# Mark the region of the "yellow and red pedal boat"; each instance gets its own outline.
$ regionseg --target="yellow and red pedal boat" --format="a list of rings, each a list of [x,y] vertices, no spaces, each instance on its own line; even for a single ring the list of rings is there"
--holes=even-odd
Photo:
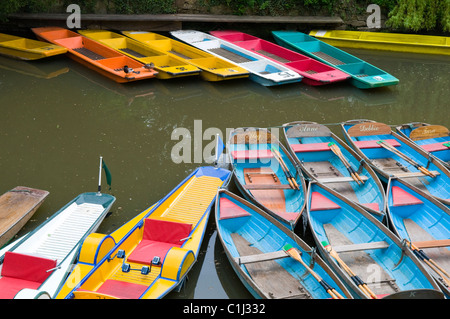
[[[229,179],[230,171],[221,168],[207,167],[199,167],[161,200],[109,235],[93,233],[82,244],[79,260],[57,296],[56,299],[156,299],[161,298],[177,287],[182,285],[187,274],[196,261],[205,232],[211,209],[214,203],[217,191]]]

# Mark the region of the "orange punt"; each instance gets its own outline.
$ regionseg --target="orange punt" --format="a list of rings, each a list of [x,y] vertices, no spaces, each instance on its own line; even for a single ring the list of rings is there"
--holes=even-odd
[[[126,56],[100,43],[90,39],[70,30],[58,27],[43,27],[41,28],[33,28],[32,30],[39,39],[67,48],[69,57],[95,71],[119,83],[123,83],[155,77],[159,73],[152,68]]]

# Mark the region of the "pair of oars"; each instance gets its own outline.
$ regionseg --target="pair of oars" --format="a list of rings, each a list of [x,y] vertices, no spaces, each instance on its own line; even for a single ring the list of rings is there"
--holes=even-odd
[[[322,278],[305,263],[301,257],[301,252],[289,244],[286,244],[283,248],[284,251],[293,258],[301,263],[310,274],[314,277],[330,296],[334,299],[344,299],[344,298],[336,289],[332,287]]]
[[[364,184],[364,182],[359,175],[353,168],[345,157],[342,153],[340,149],[334,142],[330,142],[328,145],[335,155],[337,155],[341,161],[347,169],[353,179],[359,184]]]
[[[298,184],[295,179],[290,172],[287,166],[279,153],[272,145],[271,150],[273,152],[275,157],[279,163],[291,187],[292,188],[298,190],[300,189]]]
[[[448,286],[450,286],[450,277],[446,270],[441,267],[432,259],[427,256],[425,252],[421,249],[420,249],[412,243],[406,240],[405,240],[407,244],[420,259],[422,260],[432,269],[445,281]]]
[[[433,178],[437,177],[427,169],[413,160],[403,153],[396,149],[391,145],[382,140],[381,140],[377,142],[377,144],[397,155],[412,165],[424,174]]]
[[[344,270],[350,277],[354,283],[358,286],[363,293],[370,298],[374,299],[378,299],[377,297],[371,290],[364,281],[352,271],[350,267],[341,259],[339,255],[331,246],[327,241],[323,241],[322,244],[327,252],[334,258],[335,258]]]

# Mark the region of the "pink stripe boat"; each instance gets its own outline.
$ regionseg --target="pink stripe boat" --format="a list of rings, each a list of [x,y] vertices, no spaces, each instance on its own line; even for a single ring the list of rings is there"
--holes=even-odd
[[[276,44],[242,32],[230,30],[224,30],[222,31],[210,31],[209,33],[214,36],[221,39],[232,43],[240,47],[254,52],[271,60],[281,64],[300,74],[304,77],[302,81],[307,84],[316,86],[323,85],[346,80],[350,77],[348,74],[316,60],[296,52],[290,50]]]

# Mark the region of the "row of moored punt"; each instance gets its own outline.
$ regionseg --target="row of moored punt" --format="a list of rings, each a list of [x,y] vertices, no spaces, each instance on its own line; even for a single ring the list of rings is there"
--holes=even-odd
[[[227,145],[227,155],[231,169],[207,166],[198,168],[163,198],[109,235],[94,233],[116,199],[112,196],[98,192],[81,194],[31,232],[7,244],[0,250],[0,298],[58,298],[73,299],[96,298],[143,299],[161,298],[182,286],[189,271],[197,260],[211,210],[215,206],[215,220],[220,240],[231,264],[244,285],[257,298],[281,299],[286,298],[316,299],[443,298],[450,297],[449,285],[450,259],[450,211],[449,132],[445,127],[420,123],[409,123],[397,127],[397,133],[385,124],[367,120],[354,120],[340,124],[347,143],[343,142],[325,126],[314,122],[299,121],[281,125],[285,144],[266,128],[240,128],[231,132]],[[49,193],[34,194],[31,189],[17,188],[0,197],[0,207],[13,206],[17,210],[25,195],[39,197],[27,210],[32,213]],[[243,197],[227,190],[232,177]],[[314,240],[312,247],[305,242],[306,224]],[[13,236],[10,231],[2,233],[2,239]]]

